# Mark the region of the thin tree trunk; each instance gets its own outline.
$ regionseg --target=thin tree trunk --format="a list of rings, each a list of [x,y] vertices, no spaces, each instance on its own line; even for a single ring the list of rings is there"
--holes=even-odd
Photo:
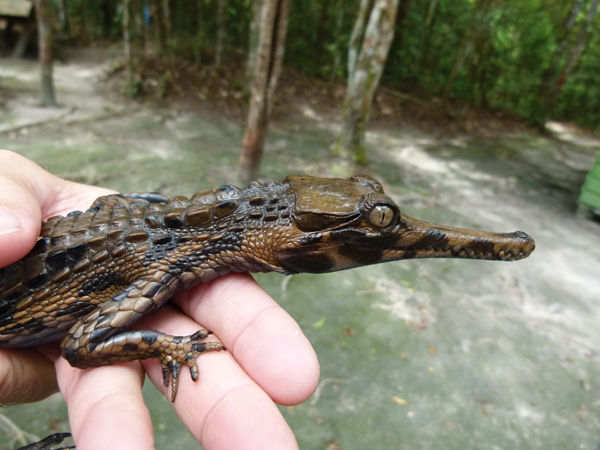
[[[560,74],[559,81],[552,83],[546,94],[546,103],[549,115],[553,115],[562,94],[562,87],[573,70],[579,62],[583,53],[588,32],[591,23],[598,9],[599,0],[592,0],[590,7],[582,24],[575,40],[568,51],[568,55],[565,65]]]
[[[204,42],[204,0],[198,0],[197,7],[197,21],[198,25],[195,42],[195,51],[196,49],[195,62],[199,67],[202,63],[202,53]]]
[[[419,49],[412,69],[416,72],[420,67],[422,63],[425,53],[426,44],[429,38],[431,27],[435,13],[439,0],[430,0],[428,12],[423,28],[419,44]]]
[[[217,9],[217,17],[218,23],[217,38],[215,54],[215,65],[217,69],[220,69],[222,65],[223,54],[226,43],[227,33],[226,25],[227,13],[227,0],[218,0]]]
[[[253,0],[253,13],[249,31],[248,48],[248,55],[246,69],[246,88],[245,88],[248,94],[251,90],[252,86],[252,81],[255,69],[260,31],[260,27],[264,0]]]
[[[323,43],[327,28],[329,13],[330,1],[322,1],[320,7],[319,18],[317,22],[315,37],[313,42],[314,56],[313,64],[316,71],[320,69],[324,55],[324,47]]]
[[[448,101],[453,89],[456,80],[462,67],[469,59],[473,53],[478,39],[481,38],[482,33],[488,28],[488,21],[486,17],[492,0],[479,0],[475,7],[469,27],[466,31],[461,44],[459,51],[449,78],[444,91],[443,98],[444,104]]]
[[[469,33],[463,41],[463,43],[456,58],[450,75],[443,94],[443,102],[447,103],[457,78],[464,64],[473,52],[474,46],[474,34]]]
[[[24,57],[27,46],[31,38],[36,27],[36,23],[34,19],[30,17],[25,25],[25,26],[20,34],[17,42],[11,56],[14,59],[21,59]]]
[[[366,26],[368,14],[372,9],[372,4],[373,0],[361,0],[359,11],[352,32],[349,43],[347,68],[348,72],[348,83],[350,84],[354,77],[359,53],[361,48]]]
[[[285,39],[287,28],[287,18],[290,4],[290,0],[265,0],[262,10],[259,41],[251,94],[247,128],[243,141],[239,164],[239,176],[244,183],[256,178],[259,172],[263,151],[264,140],[267,130],[269,114],[272,108],[273,96],[281,69],[283,59]]]
[[[372,101],[380,79],[394,34],[396,16],[399,0],[375,0],[369,15],[368,23],[365,30],[360,52],[354,64],[349,61],[349,74],[347,93],[344,107],[342,131],[336,147],[335,153],[347,158],[351,158],[358,164],[363,165],[367,162],[364,144],[367,124],[370,116]],[[360,34],[359,25],[366,19],[366,14],[363,10],[364,0],[352,35]],[[351,56],[349,49],[349,60]]]
[[[59,21],[61,26],[61,30],[66,36],[70,36],[70,26],[68,13],[67,0],[58,0],[57,2]]]
[[[38,26],[39,42],[39,54],[41,70],[41,100],[40,104],[43,106],[56,106],[56,102],[53,79],[53,61],[52,36],[48,0],[36,0],[36,13]]]
[[[168,42],[171,37],[172,30],[171,13],[170,4],[169,0],[162,0],[162,11],[164,31],[165,37],[165,41]]]
[[[163,51],[165,49],[166,39],[164,20],[163,13],[163,2],[160,0],[154,0],[152,10],[154,17],[154,26],[156,34],[156,53],[160,55]]]
[[[102,37],[107,38],[109,34],[112,19],[111,10],[111,5],[109,0],[101,0],[99,4],[100,5],[96,5],[98,9],[97,10],[100,22],[101,31],[102,33]]]
[[[335,40],[333,46],[333,62],[330,74],[329,82],[329,86],[333,83],[337,75],[338,71],[342,65],[342,53],[341,49],[342,45],[342,34],[344,18],[344,9],[342,6],[342,0],[337,0],[336,5],[337,12],[336,15],[335,36]]]
[[[123,0],[123,11],[122,22],[123,34],[124,52],[126,69],[127,79],[127,90],[131,95],[133,92],[133,68],[131,46],[131,34],[130,5],[130,0]]]
[[[485,62],[491,59],[492,45],[489,39],[485,39],[483,34],[479,33],[479,39],[475,44],[475,52],[477,56],[478,64],[471,64],[470,71],[470,76],[474,86],[472,95],[476,106],[488,106],[487,103],[486,93],[489,89],[486,89],[488,82],[488,76],[490,71],[488,66]]]
[[[142,52],[145,51],[146,31],[144,12],[145,4],[142,0],[130,0],[130,8],[129,12],[130,16],[130,29],[133,30],[132,36],[137,36],[137,42],[139,43]]]
[[[575,42],[569,53],[569,56],[566,63],[564,71],[565,76],[568,76],[577,65],[578,64],[583,52],[586,39],[590,25],[598,9],[599,0],[592,0],[591,6],[581,27]]]
[[[411,5],[413,0],[401,0],[399,3],[398,9],[396,17],[396,22],[395,27],[398,32],[395,32],[394,39],[392,43],[392,47],[396,49],[401,49],[403,45],[402,38],[403,40],[402,29],[403,31],[405,21],[408,16]]]
[[[545,71],[544,78],[542,85],[542,96],[545,97],[545,94],[551,90],[557,75],[559,64],[563,57],[572,33],[578,15],[586,0],[573,0],[573,5],[563,27],[562,34],[552,60],[551,66]]]
[[[282,70],[285,50],[285,43],[288,26],[288,17],[291,0],[279,0],[279,7],[277,13],[275,25],[276,26],[272,52],[272,60],[268,84],[267,101],[267,118],[270,117],[273,106],[273,101],[278,80]]]

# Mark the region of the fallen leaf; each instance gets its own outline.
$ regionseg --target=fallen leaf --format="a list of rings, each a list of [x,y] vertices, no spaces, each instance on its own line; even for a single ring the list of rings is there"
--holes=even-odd
[[[402,406],[407,405],[407,401],[397,396],[394,396],[392,397],[393,401]]]
[[[326,321],[325,317],[324,317],[319,320],[311,325],[312,328],[321,328],[325,325],[325,321]]]

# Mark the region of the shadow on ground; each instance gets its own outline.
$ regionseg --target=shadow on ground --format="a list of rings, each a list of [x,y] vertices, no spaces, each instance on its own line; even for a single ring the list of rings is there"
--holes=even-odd
[[[368,137],[371,172],[407,214],[426,220],[499,231],[524,230],[536,239],[537,251],[528,259],[514,264],[443,260],[399,262],[328,275],[299,275],[288,279],[275,274],[257,276],[261,285],[293,315],[314,345],[321,361],[322,377],[315,395],[303,405],[281,409],[303,449],[559,449],[600,449],[600,310],[600,224],[574,218],[575,199],[586,172],[593,165],[599,142],[569,134],[557,124],[554,137],[522,132],[486,138],[469,136],[433,137],[414,129],[393,129],[374,126]],[[194,113],[152,108],[130,102],[110,100],[95,93],[94,82],[102,74],[103,66],[93,61],[75,60],[56,69],[60,109],[41,109],[36,106],[37,69],[34,64],[4,61],[0,69],[0,86],[13,89],[0,110],[0,147],[17,151],[62,177],[123,191],[160,191],[166,194],[188,194],[231,181],[244,128],[239,124]],[[275,122],[268,139],[263,177],[277,180],[294,171],[324,176],[346,176],[346,166],[331,160],[329,147],[335,136],[335,126],[300,105],[301,127]],[[25,430],[42,436],[66,426],[66,407],[56,395],[40,404],[11,407],[2,412]],[[145,388],[156,431],[156,448],[199,448],[173,414],[169,403],[148,382]]]

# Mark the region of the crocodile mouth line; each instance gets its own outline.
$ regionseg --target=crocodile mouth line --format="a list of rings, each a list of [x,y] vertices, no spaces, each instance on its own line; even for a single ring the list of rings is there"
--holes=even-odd
[[[489,260],[514,261],[526,258],[531,253],[521,250],[517,251],[509,249],[501,249],[500,251],[482,250],[470,248],[465,248],[457,246],[441,246],[425,249],[415,249],[415,258],[455,258],[476,259]]]
[[[535,243],[531,237],[525,233],[520,231],[509,233],[500,233],[444,226],[416,220],[405,215],[404,219],[407,226],[407,231],[401,232],[395,247],[397,251],[405,253],[403,258],[457,258],[504,261],[514,261],[526,258],[535,250]]]

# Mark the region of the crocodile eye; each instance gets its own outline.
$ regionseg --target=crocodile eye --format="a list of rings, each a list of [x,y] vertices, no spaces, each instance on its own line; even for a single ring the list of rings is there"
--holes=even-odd
[[[394,217],[394,213],[393,209],[389,206],[385,205],[378,205],[373,208],[369,214],[369,221],[374,227],[379,228],[385,228],[389,226],[392,221]]]

